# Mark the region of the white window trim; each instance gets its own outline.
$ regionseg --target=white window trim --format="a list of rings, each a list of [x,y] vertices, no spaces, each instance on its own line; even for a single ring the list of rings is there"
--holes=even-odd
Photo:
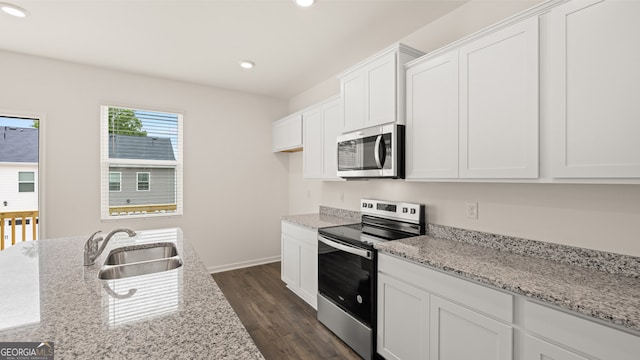
[[[36,193],[37,188],[36,185],[36,172],[34,171],[18,171],[18,193]],[[20,178],[20,173],[29,173],[33,174],[33,176],[34,180],[30,181],[21,181]],[[23,184],[33,184],[33,191],[20,191],[20,185]]]
[[[102,105],[100,108],[101,128],[100,126],[101,178],[101,219],[103,222],[108,221],[115,221],[131,219],[139,219],[161,217],[167,217],[182,216],[184,207],[183,200],[183,114],[175,111],[145,109],[141,107],[131,107],[115,105]],[[159,160],[147,160],[141,163],[139,160],[125,159],[109,159],[108,150],[108,107],[116,107],[126,109],[169,113],[177,115],[178,121],[178,132],[177,136],[178,146],[175,161]],[[131,214],[127,215],[111,216],[109,212],[109,206],[108,202],[109,190],[108,184],[109,180],[109,168],[112,164],[122,167],[138,165],[143,165],[146,167],[171,167],[175,168],[176,176],[176,203],[177,207],[175,212],[163,213]]]
[[[150,192],[151,190],[151,173],[149,172],[136,172],[136,191],[141,192]],[[147,181],[148,185],[148,189],[146,190],[140,190],[140,182],[139,175],[142,174],[146,174],[148,175],[148,179]]]
[[[109,174],[109,182],[108,186],[109,188],[109,192],[121,192],[122,190],[122,172],[112,171],[110,171]],[[111,190],[111,179],[110,175],[113,174],[118,174],[119,177],[118,182],[119,185],[118,190]]]

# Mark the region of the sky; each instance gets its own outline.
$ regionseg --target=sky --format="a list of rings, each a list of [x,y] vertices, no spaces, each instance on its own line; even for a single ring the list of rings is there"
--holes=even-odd
[[[18,127],[27,128],[31,128],[33,123],[33,120],[29,119],[20,119],[12,118],[0,117],[0,126]]]

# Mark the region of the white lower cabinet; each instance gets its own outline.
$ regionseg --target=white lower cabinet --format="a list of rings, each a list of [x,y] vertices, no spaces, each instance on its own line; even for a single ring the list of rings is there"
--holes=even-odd
[[[428,359],[429,323],[429,293],[381,273],[378,276],[378,321],[377,344],[378,353],[388,359]]]
[[[314,308],[317,308],[317,231],[308,229],[283,221],[282,225],[281,248],[281,279],[286,283],[288,288],[308,303]]]
[[[513,360],[513,327],[498,318],[510,318],[513,300],[511,295],[462,280],[383,254],[379,254],[378,293],[378,309],[377,352],[387,359],[476,360]]]
[[[589,360],[586,358],[570,351],[536,338],[530,335],[526,335],[524,341],[524,356],[525,360]]]
[[[430,358],[442,360],[461,360],[465,359],[484,360],[508,360],[513,359],[513,330],[510,326],[451,302],[432,295],[431,302]]]
[[[640,359],[640,336],[533,301],[523,296],[512,294],[454,276],[380,252],[378,259],[378,307],[377,352],[386,359],[477,360],[634,360]]]

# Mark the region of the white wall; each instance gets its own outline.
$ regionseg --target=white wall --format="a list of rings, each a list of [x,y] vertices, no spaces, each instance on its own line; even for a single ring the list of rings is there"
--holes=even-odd
[[[280,216],[288,211],[288,160],[286,156],[271,154],[271,128],[271,122],[287,113],[287,101],[103,69],[0,51],[0,110],[33,113],[45,113],[42,136],[45,142],[45,171],[40,174],[46,200],[41,211],[46,222],[44,239],[77,235],[88,235],[100,228],[105,232],[118,227],[145,229],[180,226],[210,270],[266,258],[276,259],[280,253]],[[184,216],[149,220],[126,220],[115,222],[100,222],[99,109],[102,104],[117,105],[154,110],[184,113]]]
[[[359,200],[366,197],[390,200],[419,202],[427,204],[427,220],[432,223],[556,243],[640,256],[640,244],[637,227],[640,221],[640,185],[596,185],[528,184],[453,183],[423,183],[398,180],[379,180],[344,182],[330,182],[306,181],[302,179],[302,155],[298,153],[289,156],[289,210],[291,214],[316,212],[319,205],[358,210]],[[424,51],[429,52],[525,9],[538,2],[499,2],[477,1],[465,5],[399,41]],[[292,112],[339,92],[339,83],[334,79],[330,79],[291,99],[289,105]],[[466,219],[466,202],[478,202],[479,218],[475,220]]]

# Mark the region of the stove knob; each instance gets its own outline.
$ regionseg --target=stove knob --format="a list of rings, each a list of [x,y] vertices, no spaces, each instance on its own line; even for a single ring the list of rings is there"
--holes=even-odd
[[[369,208],[373,208],[373,204],[370,203],[366,206]]]
[[[403,213],[407,213],[408,212],[408,208],[404,207],[403,207],[402,211]]]
[[[412,208],[410,211],[410,214],[416,214],[416,209]]]
[[[365,208],[367,207],[367,204],[366,203],[362,203],[362,207]]]

